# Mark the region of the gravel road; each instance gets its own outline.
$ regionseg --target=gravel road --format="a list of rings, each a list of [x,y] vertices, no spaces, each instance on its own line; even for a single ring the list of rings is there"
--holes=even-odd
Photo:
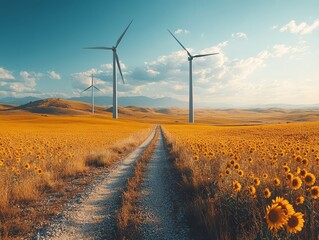
[[[78,240],[83,239],[87,240],[94,239],[114,239],[116,222],[115,215],[120,203],[119,201],[122,191],[125,186],[127,179],[132,175],[134,163],[150,143],[155,133],[155,128],[146,141],[124,159],[116,166],[103,175],[89,186],[87,192],[69,201],[64,212],[60,214],[46,227],[38,232],[33,239],[58,239],[69,240],[74,239]]]
[[[141,230],[140,234],[142,239],[150,239],[173,240],[175,239],[182,240],[190,239],[190,231],[186,224],[184,215],[181,209],[181,201],[178,195],[174,189],[175,184],[175,179],[173,175],[172,167],[165,150],[161,131],[153,153],[149,162],[148,161],[147,169],[145,173],[145,177],[141,186],[141,194],[140,199],[137,205],[140,212],[140,216],[142,221]]]

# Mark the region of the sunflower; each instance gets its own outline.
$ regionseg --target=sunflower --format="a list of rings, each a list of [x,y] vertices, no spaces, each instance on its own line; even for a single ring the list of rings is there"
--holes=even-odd
[[[276,197],[275,200],[272,200],[273,205],[274,204],[278,204],[285,212],[288,216],[290,216],[294,214],[295,212],[293,207],[289,202],[289,201],[281,197]]]
[[[228,167],[225,172],[228,176],[229,175],[231,174],[231,171]]]
[[[268,178],[268,174],[266,173],[264,173],[263,176],[264,179],[267,179]]]
[[[297,162],[301,162],[302,161],[302,157],[300,155],[295,158],[295,159]]]
[[[37,172],[38,174],[42,174],[43,173],[42,169],[38,169]]]
[[[301,169],[303,170],[300,170],[300,174],[303,178],[307,173],[308,172],[304,169]]]
[[[236,163],[235,160],[231,160],[230,163],[230,164],[234,165]]]
[[[240,191],[242,187],[240,183],[239,182],[235,180],[234,182],[233,180],[233,189],[235,192],[239,192]]]
[[[304,159],[300,162],[302,162],[302,164],[306,166],[308,163],[308,159]]]
[[[265,188],[263,193],[265,198],[269,198],[271,195],[271,190],[270,192],[269,188]]]
[[[308,186],[311,186],[315,183],[316,179],[315,175],[311,173],[307,173],[304,177],[305,184]]]
[[[284,226],[287,222],[288,221],[288,217],[285,213],[285,212],[282,208],[282,207],[277,204],[272,204],[272,206],[267,206],[266,211],[265,219],[266,219],[268,226],[269,229],[274,231],[275,232],[276,232]]]
[[[286,173],[290,172],[290,170],[289,166],[284,166],[284,170]]]
[[[243,170],[239,170],[238,172],[239,176],[243,176],[244,174]]]
[[[296,205],[300,205],[304,203],[304,199],[305,200],[303,196],[301,196],[297,198],[296,201]]]
[[[28,163],[27,162],[24,166],[25,169],[29,170],[30,168],[30,164]]]
[[[279,178],[275,178],[273,181],[273,182],[275,186],[279,186],[281,182]]]
[[[255,177],[253,181],[255,186],[259,186],[260,184],[261,183],[259,178],[257,176],[256,179]]]
[[[240,169],[240,166],[237,162],[234,166],[235,169],[238,170]]]
[[[256,188],[252,185],[253,186],[249,186],[249,191],[251,195],[254,195],[256,192]]]
[[[194,160],[197,161],[199,160],[199,156],[195,155],[197,156],[194,156]]]
[[[287,232],[293,234],[299,232],[297,231],[301,231],[304,225],[304,221],[303,216],[305,215],[299,212],[295,212],[292,216],[291,215],[286,225]]]
[[[288,173],[286,176],[287,181],[288,180],[292,180],[293,176],[293,174],[292,173]]]
[[[296,169],[296,173],[299,174],[300,174],[301,170],[300,167],[297,167]]]
[[[297,190],[301,187],[302,183],[302,180],[297,176],[295,177],[293,177],[290,182],[290,185],[291,189],[296,190]]]
[[[319,197],[319,186],[313,186],[312,188],[311,186],[310,193],[312,198],[314,199],[318,199]]]

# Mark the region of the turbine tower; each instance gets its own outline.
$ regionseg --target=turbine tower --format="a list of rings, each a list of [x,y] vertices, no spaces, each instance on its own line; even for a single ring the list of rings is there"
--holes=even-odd
[[[92,75],[91,85],[87,88],[80,93],[82,93],[90,89],[91,87],[91,101],[92,109],[92,113],[94,113],[94,89],[95,89],[103,93],[103,91],[102,91],[96,87],[94,86],[93,71],[92,73],[91,77]]]
[[[188,50],[184,47],[180,41],[174,36],[170,30],[168,30],[168,31],[175,39],[180,45],[187,53],[188,54],[189,68],[189,123],[194,123],[194,113],[193,94],[193,88],[192,69],[192,60],[195,58],[203,57],[213,55],[220,54],[218,53],[214,53],[195,55],[191,55]]]
[[[117,65],[122,79],[123,83],[125,83],[121,69],[119,60],[117,52],[117,48],[126,32],[133,21],[133,19],[126,28],[122,34],[117,41],[115,46],[111,47],[88,47],[84,49],[88,49],[107,50],[112,50],[113,54],[113,118],[116,119],[118,118],[118,109],[117,90],[117,76],[116,65]]]

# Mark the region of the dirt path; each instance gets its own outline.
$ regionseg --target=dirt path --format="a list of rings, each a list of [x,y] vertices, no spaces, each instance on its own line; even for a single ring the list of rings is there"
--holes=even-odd
[[[75,240],[84,239],[88,240],[93,239],[114,239],[116,221],[115,217],[117,208],[118,208],[120,195],[127,179],[131,176],[134,162],[138,159],[141,154],[147,147],[150,143],[155,133],[155,129],[145,142],[123,160],[122,159],[121,163],[104,175],[94,183],[92,185],[85,195],[79,196],[69,202],[65,212],[52,221],[48,227],[38,232],[34,239],[52,239]]]
[[[141,188],[141,196],[137,205],[140,212],[140,216],[142,221],[141,230],[141,239],[159,239],[163,240],[168,239],[184,239],[182,240],[190,239],[190,231],[185,222],[185,217],[182,212],[181,207],[181,201],[174,190],[174,186],[175,180],[173,174],[172,167],[165,150],[162,133],[160,132],[158,140],[155,149],[149,162],[148,161],[147,170]]]

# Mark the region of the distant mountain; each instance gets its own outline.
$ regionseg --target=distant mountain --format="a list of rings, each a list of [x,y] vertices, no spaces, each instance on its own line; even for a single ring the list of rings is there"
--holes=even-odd
[[[167,97],[161,98],[152,98],[141,96],[133,96],[129,97],[119,97],[118,102],[119,106],[127,107],[128,106],[152,107],[187,107],[187,103],[176,99]],[[8,97],[0,99],[0,104],[9,104],[22,105],[41,100],[41,98],[31,97],[17,98],[11,97]],[[104,96],[96,96],[94,100],[96,105],[103,106],[112,106],[112,97]],[[77,97],[67,98],[66,100],[78,101],[80,102],[91,103],[91,97],[86,96],[82,97]]]
[[[130,106],[151,107],[153,108],[158,107],[187,107],[187,103],[176,99],[167,97],[161,98],[151,98],[143,96],[131,96],[129,97],[119,97],[118,100],[118,104],[121,106],[125,107]],[[102,96],[97,96],[94,100],[96,105],[105,106],[113,105],[112,104],[112,97]],[[88,103],[92,102],[90,97],[72,97],[74,98],[70,98],[67,100],[79,101]]]
[[[29,97],[18,98],[12,97],[8,97],[0,99],[0,103],[4,104],[8,104],[21,105],[36,101],[41,100],[41,98],[33,97],[29,96]]]

